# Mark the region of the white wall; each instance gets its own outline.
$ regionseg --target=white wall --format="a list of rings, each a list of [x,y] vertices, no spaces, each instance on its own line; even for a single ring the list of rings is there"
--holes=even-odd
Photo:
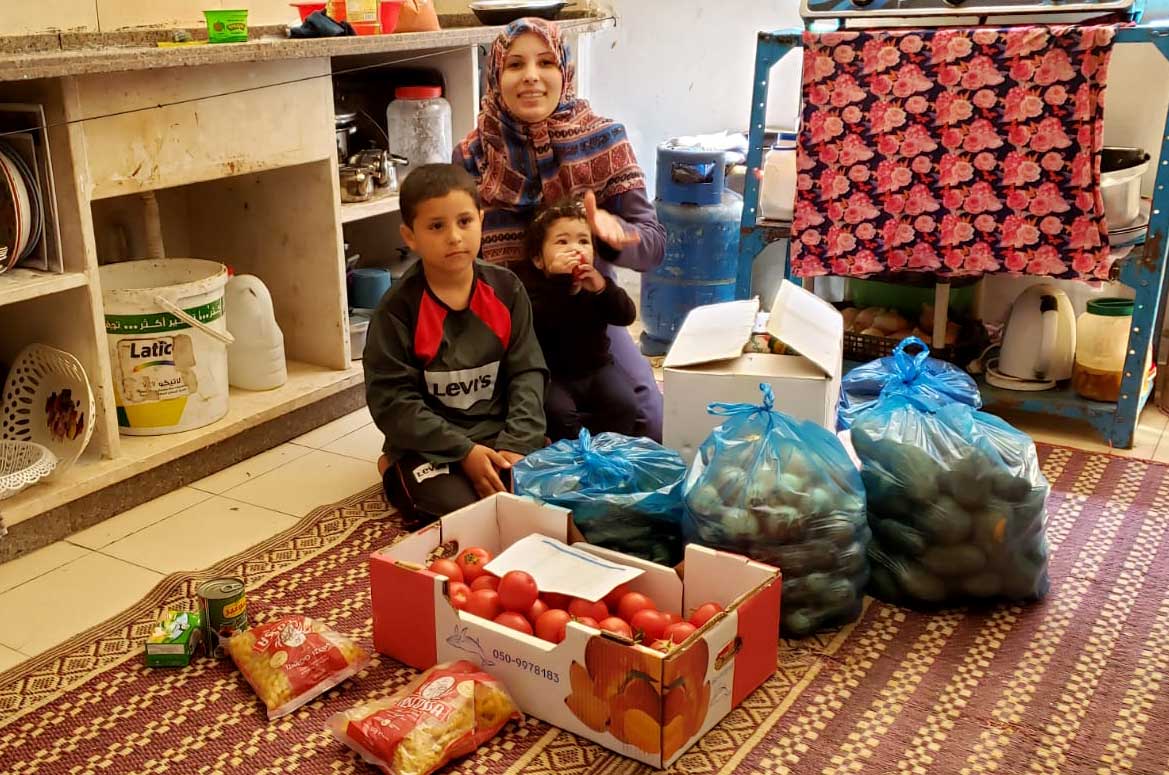
[[[757,31],[800,27],[799,0],[609,0],[619,20],[616,29],[599,33],[592,44],[591,97],[595,111],[627,125],[638,159],[648,176],[652,196],[657,144],[674,136],[731,129],[746,131],[749,119]],[[798,50],[773,70],[768,122],[772,125],[795,126],[801,60]]]

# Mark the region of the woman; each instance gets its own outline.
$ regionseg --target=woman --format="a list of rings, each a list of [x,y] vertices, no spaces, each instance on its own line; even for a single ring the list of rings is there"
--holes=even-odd
[[[662,262],[666,236],[646,192],[646,184],[623,125],[594,114],[585,100],[574,97],[574,72],[567,62],[567,51],[556,24],[527,17],[510,24],[494,43],[487,62],[487,86],[476,128],[457,146],[453,158],[477,179],[485,213],[481,254],[486,261],[506,263],[525,261],[524,233],[538,205],[583,192],[590,227],[597,240],[600,270],[613,280],[616,265],[644,273]],[[662,397],[648,362],[640,353],[627,329],[613,326],[608,331],[614,360],[635,385],[639,417],[633,434],[661,441]]]

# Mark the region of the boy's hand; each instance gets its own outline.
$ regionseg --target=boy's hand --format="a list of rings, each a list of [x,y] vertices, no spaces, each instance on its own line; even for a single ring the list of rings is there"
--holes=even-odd
[[[468,455],[461,461],[461,465],[480,497],[487,497],[493,494],[507,491],[498,473],[499,470],[511,468],[511,463],[503,454],[483,445],[476,444]]]
[[[608,280],[592,264],[581,264],[573,272],[574,279],[582,289],[592,293],[597,293],[605,289]]]
[[[520,454],[507,450],[498,450],[498,453],[506,459],[509,463],[513,465],[523,460],[524,456]]]

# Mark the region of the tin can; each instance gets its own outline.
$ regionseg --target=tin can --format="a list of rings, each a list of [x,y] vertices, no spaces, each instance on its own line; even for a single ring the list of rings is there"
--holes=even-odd
[[[226,656],[225,641],[234,634],[247,629],[248,624],[244,581],[236,578],[217,578],[204,583],[196,590],[199,597],[206,639],[207,654],[221,659]]]

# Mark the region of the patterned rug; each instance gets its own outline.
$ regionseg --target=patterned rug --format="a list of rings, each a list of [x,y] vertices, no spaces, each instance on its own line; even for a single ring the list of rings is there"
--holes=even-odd
[[[924,615],[873,602],[858,623],[828,637],[782,644],[776,675],[685,756],[677,772],[867,773],[1152,773],[1169,771],[1169,471],[1162,465],[1042,446],[1041,457],[1053,487],[1050,509],[1053,592],[1043,605]],[[378,492],[371,490],[308,516],[298,526],[200,576],[171,575],[137,607],[0,676],[0,774],[21,775],[68,773],[246,773],[250,775],[370,772],[322,729],[328,715],[365,697],[389,694],[409,680],[411,671],[381,657],[356,681],[283,719],[267,724],[260,703],[229,663],[203,659],[185,670],[149,670],[142,667],[141,646],[160,608],[187,604],[200,578],[227,573],[247,578],[253,620],[296,611],[318,617],[369,644],[371,633],[366,557],[391,541],[398,530]],[[449,770],[467,775],[623,773],[645,768],[531,719]]]

